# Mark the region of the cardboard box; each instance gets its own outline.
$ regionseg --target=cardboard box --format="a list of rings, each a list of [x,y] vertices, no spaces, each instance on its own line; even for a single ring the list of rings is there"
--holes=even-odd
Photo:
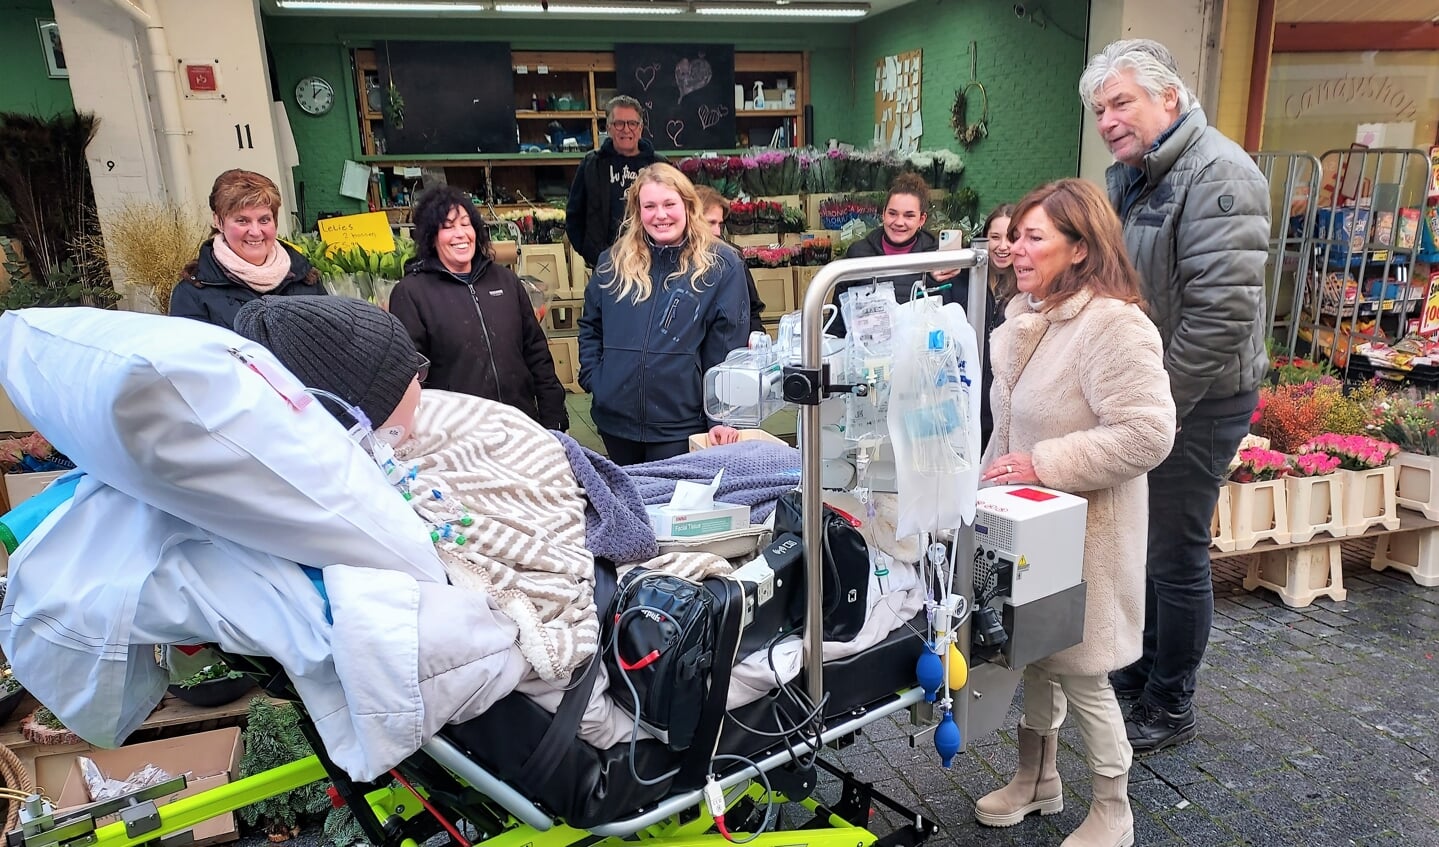
[[[729,532],[748,527],[750,508],[746,506],[715,501],[711,509],[696,511],[670,510],[668,506],[654,505],[645,507],[658,539],[692,539]]]
[[[578,339],[573,337],[548,338],[549,350],[553,360],[557,378],[569,393],[583,393],[578,383],[579,360],[578,355]]]
[[[157,806],[228,783],[237,778],[242,746],[239,727],[232,727],[168,739],[132,745],[112,750],[93,750],[86,754],[108,778],[123,780],[150,763],[174,775],[186,774],[188,786],[182,791],[156,801]],[[227,813],[196,825],[191,832],[196,846],[235,841],[238,837],[234,813]],[[73,760],[56,804],[62,811],[91,803],[78,761]],[[97,822],[103,824],[119,819],[112,816]]]
[[[765,233],[731,235],[729,241],[738,248],[752,247],[772,247],[779,246],[782,238],[778,232],[763,232]]]
[[[0,389],[0,432],[10,432],[21,433],[34,431],[34,427],[21,415],[2,389]]]
[[[739,441],[757,441],[779,445],[788,446],[785,441],[762,429],[748,429],[739,431]],[[699,433],[689,436],[689,448],[690,452],[708,448],[712,446],[707,433]]]
[[[6,498],[11,509],[25,500],[41,492],[52,482],[69,471],[59,471],[37,472],[4,475]]]

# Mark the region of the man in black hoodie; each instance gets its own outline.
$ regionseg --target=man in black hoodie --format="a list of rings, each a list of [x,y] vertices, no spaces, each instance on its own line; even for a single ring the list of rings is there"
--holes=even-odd
[[[612,245],[619,231],[625,211],[625,194],[642,168],[665,159],[654,151],[653,145],[643,138],[644,122],[641,104],[632,97],[621,95],[613,98],[606,104],[606,130],[609,136],[599,150],[588,153],[579,166],[569,196],[566,212],[566,230],[570,244],[579,252],[591,269],[595,266],[601,253]]]

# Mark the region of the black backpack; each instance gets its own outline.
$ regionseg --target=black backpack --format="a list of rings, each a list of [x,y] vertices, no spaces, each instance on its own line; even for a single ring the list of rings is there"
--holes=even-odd
[[[824,505],[821,522],[823,535],[818,544],[803,537],[802,496],[800,491],[794,490],[781,497],[776,506],[774,530],[776,537],[787,532],[801,538],[804,543],[806,559],[818,548],[823,558],[823,602],[824,619],[823,638],[828,641],[845,642],[853,640],[860,632],[865,622],[868,608],[867,597],[871,566],[867,544],[850,520],[828,505]]]

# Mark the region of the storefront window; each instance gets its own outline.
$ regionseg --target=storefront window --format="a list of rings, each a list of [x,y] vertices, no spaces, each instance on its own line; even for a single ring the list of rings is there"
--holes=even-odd
[[[1439,140],[1439,51],[1394,52],[1275,54],[1273,58],[1263,136],[1264,150],[1304,151],[1318,155],[1327,150],[1345,148],[1357,143],[1372,147],[1427,148]]]

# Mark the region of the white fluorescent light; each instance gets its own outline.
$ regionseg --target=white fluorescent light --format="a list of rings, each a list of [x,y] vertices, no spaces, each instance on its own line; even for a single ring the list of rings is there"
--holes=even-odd
[[[588,14],[617,15],[627,14],[660,15],[679,14],[684,10],[680,7],[643,4],[629,5],[549,5],[547,9],[538,3],[497,3],[494,8],[497,12],[515,13]]]
[[[698,15],[756,17],[834,17],[855,18],[865,16],[869,11],[867,7],[820,7],[812,6],[804,7],[792,6],[722,6],[696,5],[694,10]]]
[[[277,7],[288,10],[406,12],[482,12],[487,10],[486,4],[480,3],[446,2],[383,2],[383,0],[277,0]]]

